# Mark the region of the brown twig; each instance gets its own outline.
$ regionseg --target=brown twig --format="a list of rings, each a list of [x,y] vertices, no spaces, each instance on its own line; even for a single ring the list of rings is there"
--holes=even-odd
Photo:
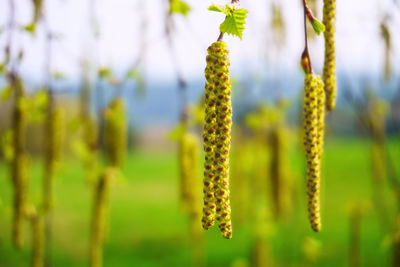
[[[303,52],[302,57],[306,57],[308,61],[309,71],[312,72],[312,65],[308,47],[308,43],[307,28],[307,14],[310,12],[306,2],[306,0],[303,0],[303,7],[304,25],[304,33],[305,47]]]
[[[187,99],[187,83],[180,69],[178,62],[178,58],[172,42],[172,27],[173,29],[172,20],[172,13],[169,7],[168,12],[166,18],[166,26],[165,30],[167,41],[173,62],[177,78],[178,84],[180,103],[180,108],[181,112],[180,116],[181,120],[185,121],[187,117],[186,115]],[[169,3],[171,3],[171,0],[169,0]]]

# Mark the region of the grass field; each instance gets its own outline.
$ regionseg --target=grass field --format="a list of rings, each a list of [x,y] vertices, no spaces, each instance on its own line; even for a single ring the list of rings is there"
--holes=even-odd
[[[117,180],[112,187],[109,237],[104,249],[104,266],[191,266],[191,250],[188,220],[180,211],[179,204],[177,163],[172,151],[152,153],[148,152],[134,152],[129,155],[124,171],[125,179]],[[311,231],[307,221],[303,177],[303,159],[300,151],[295,149],[291,161],[291,169],[299,181],[299,197],[291,218],[278,224],[269,223],[267,239],[271,257],[276,266],[294,266],[306,262],[303,250],[305,240],[313,239],[319,254],[311,265],[320,266],[347,266],[349,261],[349,223],[348,208],[351,203],[371,203],[372,187],[370,156],[370,142],[366,139],[328,139],[325,150],[323,171],[324,175],[322,198],[323,231],[317,235]],[[54,266],[88,266],[87,251],[92,193],[84,178],[83,168],[79,162],[71,158],[64,161],[55,189],[56,197],[54,217],[53,252]],[[386,180],[385,189],[385,202],[388,208],[391,222],[384,225],[380,224],[372,203],[362,220],[361,237],[361,266],[390,266],[392,253],[389,240],[396,207],[394,196]],[[248,266],[251,262],[254,239],[254,224],[250,222],[234,228],[233,240],[224,240],[215,227],[205,233],[205,266]],[[18,252],[11,245],[11,187],[6,166],[0,164],[0,266],[28,266],[30,258],[29,229],[26,225],[27,236],[25,248]],[[40,185],[42,174],[42,165],[40,160],[34,160],[32,168],[30,199],[35,203],[40,202]],[[400,144],[400,139],[389,139],[390,154],[396,165],[397,172],[400,173]]]

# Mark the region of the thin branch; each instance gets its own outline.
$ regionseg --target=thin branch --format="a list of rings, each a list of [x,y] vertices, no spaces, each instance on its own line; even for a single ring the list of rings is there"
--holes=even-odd
[[[308,46],[307,26],[307,14],[309,11],[309,9],[307,5],[306,0],[303,0],[303,7],[304,25],[304,34],[305,46],[302,57],[307,57],[310,72],[312,72],[312,65],[310,56]]]
[[[176,52],[173,45],[172,38],[172,34],[171,34],[173,26],[172,23],[172,13],[169,7],[168,12],[166,18],[166,26],[165,30],[168,46],[170,50],[171,55],[177,78],[178,84],[180,103],[180,107],[181,113],[180,117],[182,121],[186,121],[187,117],[186,111],[187,103],[187,83],[180,69]],[[171,3],[171,0],[169,0],[169,3]]]

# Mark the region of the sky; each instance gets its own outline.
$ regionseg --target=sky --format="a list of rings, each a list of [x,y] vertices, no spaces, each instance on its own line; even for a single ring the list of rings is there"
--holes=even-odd
[[[81,76],[80,62],[84,59],[89,60],[93,66],[108,66],[121,75],[135,62],[138,56],[143,53],[143,69],[148,79],[169,80],[175,79],[174,65],[165,35],[164,28],[167,0],[44,0],[46,17],[52,31],[57,37],[52,44],[51,70],[64,73],[68,78],[77,79]],[[299,58],[304,47],[301,0],[275,0],[282,8],[286,26],[286,36],[285,43],[278,47],[272,41],[273,32],[270,27],[272,0],[241,0],[241,7],[248,9],[248,18],[242,40],[227,35],[224,39],[229,46],[232,73],[243,74],[265,75],[266,71],[276,72],[290,70],[299,70]],[[383,59],[383,42],[380,36],[379,22],[386,13],[394,14],[391,25],[393,45],[392,61],[398,71],[400,60],[400,31],[394,31],[400,27],[400,7],[396,7],[393,0],[354,0],[350,1],[338,0],[337,5],[337,56],[338,68],[350,73],[354,71],[381,72]],[[202,79],[205,63],[206,47],[217,39],[220,25],[224,18],[222,14],[208,11],[207,7],[214,3],[225,3],[227,1],[187,0],[192,10],[187,17],[174,15],[173,46],[176,52],[178,65],[186,79]],[[15,43],[24,49],[25,53],[20,72],[38,82],[44,79],[45,46],[43,26],[39,25],[35,37],[23,32],[15,35]],[[323,58],[323,39],[322,35],[310,40],[310,51],[316,73],[321,73]],[[0,34],[0,62],[4,56],[4,49],[7,32],[5,28],[9,14],[8,5],[9,0],[0,0],[0,26],[3,30]],[[15,0],[18,24],[25,25],[30,22],[32,11],[31,0]],[[92,1],[94,2],[94,13],[98,23],[99,38],[95,40],[90,22]],[[321,18],[322,10],[322,0],[318,0],[319,11],[317,17]],[[146,46],[145,52],[140,49],[142,42]],[[272,67],[265,69],[265,63]]]

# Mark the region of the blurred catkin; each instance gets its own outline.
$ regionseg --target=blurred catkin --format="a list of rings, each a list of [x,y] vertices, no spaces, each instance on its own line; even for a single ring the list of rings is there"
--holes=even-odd
[[[200,143],[197,136],[189,132],[185,132],[179,141],[178,155],[181,178],[181,202],[183,211],[188,215],[191,239],[192,255],[193,266],[201,266],[204,260],[203,233],[200,227],[201,209],[200,211],[201,203],[199,191],[200,185],[200,179],[199,175],[200,171]]]
[[[34,210],[30,215],[29,213],[29,218],[31,223],[32,239],[32,247],[31,266],[34,267],[43,267],[44,265],[44,226],[42,217]]]
[[[209,190],[210,184],[214,191],[214,195],[210,194],[215,199],[216,215],[220,229],[224,238],[232,238],[231,211],[229,197],[229,154],[231,139],[232,113],[231,98],[231,86],[229,74],[229,55],[226,44],[221,41],[216,41],[208,48],[207,65],[205,72],[206,80],[206,117],[204,142],[212,145],[205,147],[206,154],[211,151],[215,152],[210,155],[206,155],[206,161],[208,165],[205,166],[209,177],[205,176],[205,204],[203,218],[206,230],[211,223],[211,216],[213,212],[213,204],[209,205]],[[213,176],[212,183],[210,183],[210,175]],[[213,93],[208,93],[213,90]]]
[[[34,6],[33,11],[33,22],[38,22],[42,16],[43,8],[43,4],[44,0],[32,0],[33,6]]]
[[[185,132],[179,142],[178,155],[179,166],[181,179],[181,201],[182,207],[185,213],[190,214],[197,212],[197,208],[196,204],[198,190],[197,186],[199,166],[199,154],[200,152],[199,147],[200,145],[197,139],[197,136],[189,132]]]
[[[102,259],[103,247],[104,241],[106,236],[107,218],[109,206],[109,191],[110,183],[113,177],[114,173],[113,168],[107,168],[101,175],[98,180],[94,188],[94,195],[92,212],[91,227],[90,254],[90,267],[102,267]]]
[[[26,116],[23,103],[24,103],[25,91],[24,86],[21,79],[15,75],[11,75],[11,79],[15,94],[15,101],[12,120],[14,157],[11,163],[11,175],[14,189],[13,232],[13,240],[14,244],[17,248],[21,248],[23,245],[23,239],[22,232],[24,217],[24,213],[27,191],[28,183],[29,157],[25,152]]]
[[[384,21],[383,21],[380,26],[381,30],[381,35],[384,42],[384,50],[385,48],[384,55],[384,77],[386,81],[389,81],[391,76],[391,63],[390,59],[391,49],[391,35],[386,22]]]
[[[127,144],[127,122],[126,117],[125,106],[124,101],[120,98],[114,98],[111,102],[108,108],[106,109],[104,114],[105,118],[104,145],[106,153],[109,163],[112,167],[122,167],[124,163],[126,154]]]
[[[312,229],[317,232],[321,230],[320,205],[320,185],[321,163],[323,132],[324,131],[323,127],[324,113],[323,115],[324,105],[323,107],[325,97],[323,87],[323,83],[320,77],[313,74],[314,73],[308,73],[305,78],[305,85],[303,111],[304,137],[304,142],[306,154],[307,170],[307,184],[308,206],[308,214]]]
[[[46,135],[47,139],[46,144],[46,168],[44,180],[43,185],[43,190],[44,194],[43,199],[43,204],[44,212],[46,213],[50,211],[52,207],[53,203],[53,188],[54,180],[56,173],[56,167],[60,159],[63,147],[64,133],[63,125],[64,119],[64,113],[63,109],[59,107],[55,107],[50,110],[45,124]]]
[[[324,36],[325,40],[325,54],[323,72],[323,76],[322,76],[325,87],[326,101],[326,109],[330,111],[335,108],[336,100],[336,92],[337,88],[336,75],[335,50],[335,27],[336,5],[336,0],[324,0],[323,5],[323,23],[325,26]]]
[[[286,131],[283,126],[278,126],[272,130],[271,134],[270,147],[271,151],[270,170],[271,188],[272,192],[273,204],[273,210],[274,216],[277,220],[281,217],[283,206],[283,197],[284,189],[287,185],[285,184],[287,179],[286,175],[286,170],[288,166],[286,160],[287,156],[286,149],[286,142],[287,138]]]

